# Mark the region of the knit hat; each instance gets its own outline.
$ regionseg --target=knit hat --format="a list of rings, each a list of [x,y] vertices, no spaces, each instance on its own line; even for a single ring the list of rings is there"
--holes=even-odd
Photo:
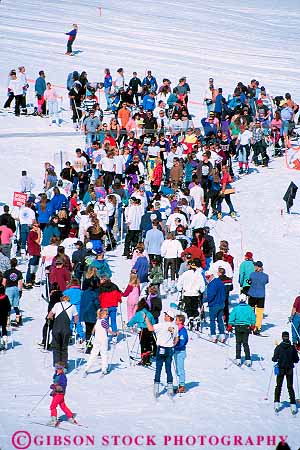
[[[246,252],[245,257],[245,258],[249,259],[253,259],[253,253],[251,252]]]
[[[261,268],[263,267],[263,263],[260,261],[258,261],[254,263],[254,266]]]
[[[64,363],[62,362],[57,362],[55,365],[55,369],[64,369],[65,367]]]
[[[289,332],[287,331],[283,331],[282,334],[282,339],[285,341],[289,340]]]

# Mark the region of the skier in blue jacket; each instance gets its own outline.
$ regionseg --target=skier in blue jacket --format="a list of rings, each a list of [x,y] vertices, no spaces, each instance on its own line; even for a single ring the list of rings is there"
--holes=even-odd
[[[78,313],[78,317],[80,317],[80,310],[81,298],[82,292],[80,288],[80,281],[75,278],[71,278],[70,282],[67,289],[63,292],[63,295],[68,296],[70,299],[70,304],[75,306]],[[80,321],[78,321],[76,325],[76,331],[78,335],[80,340],[80,344],[83,342],[84,338],[84,333],[82,325]],[[70,325],[71,331],[72,333],[73,327],[73,320],[71,320]]]
[[[178,341],[174,348],[174,358],[176,370],[177,375],[179,384],[177,391],[177,393],[185,393],[185,373],[184,362],[186,358],[186,346],[189,340],[187,331],[184,325],[185,321],[185,316],[180,314],[176,316],[175,322],[178,328]]]
[[[226,293],[225,288],[223,283],[219,277],[221,275],[218,270],[218,277],[214,278],[214,275],[210,272],[206,272],[206,278],[208,282],[207,291],[207,297],[202,301],[208,303],[209,310],[210,324],[210,328],[211,340],[216,343],[218,339],[217,340],[216,333],[216,325],[215,323],[217,319],[219,334],[219,340],[224,343],[225,339],[225,329],[223,320],[225,301]]]
[[[68,55],[72,55],[72,46],[76,38],[78,30],[78,26],[77,24],[73,24],[73,26],[72,30],[66,33],[65,34],[69,36],[67,43],[67,52],[64,54]]]

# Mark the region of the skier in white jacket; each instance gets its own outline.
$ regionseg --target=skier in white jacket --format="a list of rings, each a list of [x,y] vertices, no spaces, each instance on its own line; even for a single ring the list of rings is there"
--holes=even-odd
[[[190,318],[194,318],[199,316],[200,295],[204,292],[205,288],[205,284],[201,269],[201,261],[194,260],[196,261],[190,261],[188,266],[188,270],[179,276],[177,284],[177,290],[182,292],[184,307],[184,309],[189,319]]]
[[[167,292],[168,288],[168,277],[169,267],[171,270],[171,292],[175,292],[175,280],[178,270],[178,258],[180,258],[183,249],[181,243],[175,237],[173,233],[168,233],[166,238],[162,244],[161,249],[161,255],[164,259],[164,288]]]
[[[108,348],[108,339],[107,332],[108,334],[109,325],[107,320],[108,314],[108,309],[99,309],[97,312],[97,321],[94,327],[94,331],[95,337],[93,343],[93,347],[91,351],[90,356],[88,360],[84,375],[86,377],[88,373],[91,368],[95,363],[98,357],[99,351],[101,354],[101,365],[102,375],[106,375],[108,368],[108,360],[107,356]]]

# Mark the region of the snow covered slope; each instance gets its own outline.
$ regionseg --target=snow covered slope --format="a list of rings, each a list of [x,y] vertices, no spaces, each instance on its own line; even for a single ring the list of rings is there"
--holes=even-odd
[[[269,169],[261,169],[236,183],[237,193],[233,198],[234,206],[240,214],[239,223],[228,219],[212,226],[216,241],[227,238],[238,267],[246,251],[253,251],[255,259],[261,259],[271,279],[267,295],[264,325],[268,338],[250,337],[250,347],[254,355],[254,371],[233,366],[224,371],[228,349],[213,345],[191,334],[186,365],[189,392],[171,403],[164,395],[157,404],[152,397],[153,371],[139,367],[125,367],[128,363],[126,342],[121,340],[112,356],[112,373],[100,381],[98,372],[84,380],[74,369],[69,376],[67,402],[88,429],[70,427],[70,432],[54,430],[29,423],[28,413],[40,397],[25,397],[46,393],[52,377],[51,355],[42,354],[37,347],[47,305],[40,298],[38,289],[23,294],[22,305],[27,322],[15,333],[16,347],[0,357],[0,446],[4,450],[12,450],[11,436],[18,430],[26,430],[33,435],[95,435],[95,449],[101,448],[100,439],[101,435],[156,435],[157,448],[189,448],[193,445],[175,446],[174,439],[164,446],[163,435],[190,435],[241,435],[244,443],[251,434],[255,449],[270,449],[276,447],[267,443],[267,435],[287,435],[293,450],[300,446],[298,417],[294,419],[286,408],[277,418],[272,409],[274,378],[268,402],[264,400],[272,367],[270,360],[274,346],[286,324],[292,302],[299,290],[300,200],[295,201],[294,214],[281,216],[282,197],[291,179],[300,186],[300,175],[285,169],[282,158],[272,162]],[[1,103],[5,99],[7,74],[11,68],[24,63],[29,78],[35,79],[39,70],[44,69],[49,81],[64,87],[67,73],[73,70],[87,70],[90,81],[102,80],[104,67],[110,67],[112,71],[123,65],[128,79],[134,69],[142,76],[149,67],[159,80],[166,75],[175,83],[180,76],[186,75],[191,85],[193,101],[200,102],[209,76],[214,76],[216,83],[230,94],[238,81],[248,82],[254,76],[273,94],[292,93],[296,101],[300,101],[298,35],[300,10],[298,1],[291,0],[287,6],[282,2],[245,2],[216,0],[212,3],[188,0],[184,2],[115,0],[101,2],[103,16],[99,16],[98,1],[83,2],[78,0],[49,1],[27,0],[3,0],[0,4],[0,29],[1,37],[0,64]],[[13,191],[17,190],[21,170],[27,168],[41,185],[43,162],[58,160],[54,155],[62,149],[66,158],[75,147],[83,145],[83,138],[73,132],[67,111],[62,129],[49,129],[47,121],[37,118],[0,117],[0,200],[11,201]],[[121,259],[119,250],[110,256],[116,282],[124,289],[128,278],[129,264]],[[65,34],[73,22],[79,23],[79,34],[74,46],[84,52],[73,58],[65,57]],[[45,398],[32,416],[33,421],[46,422],[49,414],[49,398]],[[246,448],[238,444],[230,446],[225,441],[214,448]],[[71,346],[70,358],[78,363],[81,356]],[[260,446],[255,440],[257,435],[266,436]],[[230,342],[229,357],[234,356],[234,343]],[[111,441],[107,448],[124,448]],[[198,115],[201,107],[195,103],[192,110]],[[207,449],[214,446],[207,444],[193,446]],[[128,344],[131,349],[136,338],[130,337]],[[164,306],[168,309],[171,299],[165,299]],[[64,93],[64,107],[68,108],[68,100]],[[287,400],[286,387],[281,398]],[[51,442],[46,448],[58,448]],[[28,99],[34,98],[32,87]],[[236,301],[236,289],[231,302]],[[79,447],[72,443],[71,450]],[[121,314],[127,314],[124,306]],[[39,448],[33,444],[29,448]]]

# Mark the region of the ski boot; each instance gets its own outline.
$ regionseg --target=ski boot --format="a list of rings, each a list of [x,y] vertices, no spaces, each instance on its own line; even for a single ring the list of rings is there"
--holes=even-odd
[[[194,317],[189,317],[188,320],[188,329],[191,331],[195,330],[194,329]]]
[[[241,359],[236,358],[234,361],[234,364],[238,365],[236,366],[241,366]]]
[[[243,168],[240,168],[238,172],[241,176],[244,172]]]
[[[200,331],[201,327],[201,317],[199,316],[198,315],[195,319],[195,329],[196,331]]]
[[[2,344],[4,348],[4,350],[7,350],[8,346],[8,338],[5,334],[5,336],[3,336],[2,340]]]
[[[221,220],[222,218],[222,213],[220,212],[218,212],[217,217],[218,220]]]
[[[274,409],[275,413],[278,413],[280,409],[280,405],[281,406],[279,402],[274,402]]]
[[[230,214],[230,215],[232,218],[236,218],[236,214],[233,210]]]
[[[57,417],[53,416],[52,415],[50,420],[47,424],[47,425],[52,427],[56,427],[58,423]]]
[[[292,415],[296,415],[297,413],[297,408],[296,404],[291,404],[290,407]]]
[[[117,343],[117,335],[114,335],[112,338],[111,343],[114,345],[118,344]]]
[[[167,395],[171,398],[173,398],[174,394],[174,392],[173,383],[167,383]]]
[[[246,359],[245,364],[247,367],[251,367],[252,365],[252,364],[251,360],[247,360]]]
[[[185,386],[181,385],[180,385],[177,390],[176,393],[181,394],[186,392]]]
[[[158,398],[159,396],[159,387],[160,383],[158,382],[154,382],[153,392],[154,398]]]
[[[72,417],[68,418],[68,421],[69,423],[77,425],[79,423],[73,418],[75,417]]]
[[[218,340],[219,342],[224,343],[225,343],[225,335],[224,334],[220,334]]]
[[[210,341],[214,343],[217,343],[218,342],[217,337],[216,335],[211,335],[210,337]]]

